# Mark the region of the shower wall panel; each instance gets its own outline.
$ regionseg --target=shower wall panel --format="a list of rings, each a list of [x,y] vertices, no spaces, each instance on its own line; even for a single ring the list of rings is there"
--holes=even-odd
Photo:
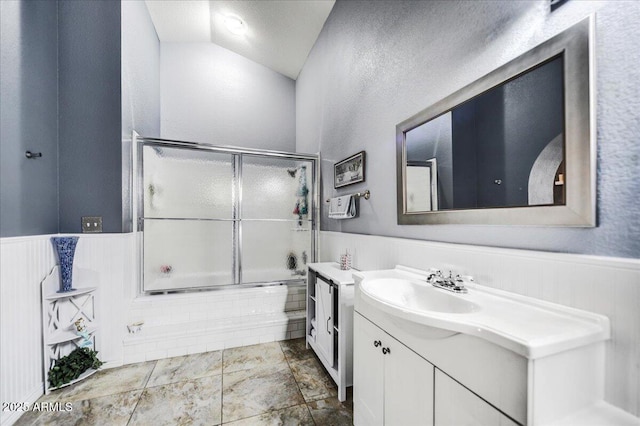
[[[315,158],[308,160],[302,155],[237,150],[160,140],[142,140],[142,183],[139,188],[144,226],[143,261],[143,292],[152,292],[207,288],[241,284],[258,284],[301,280],[305,278],[306,263],[314,260],[315,240],[313,212]]]

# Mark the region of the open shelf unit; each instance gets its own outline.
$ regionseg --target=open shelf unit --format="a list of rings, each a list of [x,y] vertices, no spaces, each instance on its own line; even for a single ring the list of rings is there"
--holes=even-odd
[[[43,332],[43,362],[45,385],[45,395],[58,388],[50,388],[48,381],[48,372],[57,360],[67,355],[80,346],[83,338],[76,331],[74,322],[83,317],[92,346],[90,348],[96,352],[96,334],[100,328],[96,318],[96,304],[95,299],[97,287],[82,287],[70,292],[59,293],[60,283],[59,266],[55,266],[47,277],[42,281],[42,310]],[[97,371],[90,368],[75,380],[60,387],[64,387],[82,380],[93,374]]]

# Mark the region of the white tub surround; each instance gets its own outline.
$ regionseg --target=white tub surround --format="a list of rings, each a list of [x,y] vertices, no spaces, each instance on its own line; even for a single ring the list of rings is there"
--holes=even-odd
[[[131,301],[127,324],[145,322],[140,331],[134,334],[128,334],[124,339],[124,363],[126,364],[227,348],[302,337],[305,335],[305,286],[293,286],[281,285],[250,288],[226,289],[188,293],[147,296],[139,297]]]
[[[427,241],[322,231],[320,238],[320,260],[325,261],[336,260],[347,248],[353,257],[353,267],[360,270],[388,269],[400,264],[419,269],[437,268],[447,272],[451,270],[462,275],[473,275],[477,284],[604,315],[610,319],[611,339],[605,342],[605,373],[604,400],[636,416],[640,415],[640,365],[637,361],[640,357],[640,314],[636,301],[640,300],[640,260],[544,252],[441,243]]]
[[[356,292],[355,310],[361,315],[425,359],[423,368],[435,369],[434,424],[457,424],[467,417],[483,424],[490,418],[505,416],[520,424],[544,425],[591,406],[603,399],[604,369],[604,341],[609,338],[609,321],[603,316],[468,283],[466,294],[456,294],[436,288],[427,282],[428,272],[404,267],[394,269],[354,273]],[[363,418],[361,407],[366,404],[359,397],[359,385],[356,381],[354,401],[358,418]],[[484,407],[476,401],[472,403],[462,403],[464,393],[486,400]],[[355,365],[370,350],[364,341],[364,350],[356,353]],[[390,350],[383,336],[382,347]],[[410,377],[416,371],[404,371]]]

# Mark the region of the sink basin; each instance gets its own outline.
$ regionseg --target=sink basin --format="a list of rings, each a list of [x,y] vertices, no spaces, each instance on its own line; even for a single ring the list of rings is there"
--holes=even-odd
[[[460,314],[471,313],[480,310],[480,306],[459,296],[437,289],[430,284],[399,278],[381,278],[364,281],[360,289],[372,297],[401,309],[404,309],[417,312],[425,312],[429,311],[443,313]]]
[[[356,271],[352,273],[356,283],[355,296],[355,308],[360,312],[373,309],[390,317],[402,320],[409,327],[428,327],[432,336],[434,328],[449,334],[462,333],[478,337],[503,347],[531,359],[539,358],[595,342],[607,340],[610,334],[609,319],[604,316],[475,284],[467,284],[468,293],[463,294],[453,293],[437,288],[426,282],[427,272],[398,265],[395,269],[363,272]]]

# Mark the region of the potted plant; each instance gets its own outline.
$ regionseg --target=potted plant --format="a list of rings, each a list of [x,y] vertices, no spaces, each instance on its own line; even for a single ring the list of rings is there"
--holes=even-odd
[[[104,363],[98,359],[96,351],[86,347],[81,347],[75,349],[68,355],[56,360],[54,364],[48,373],[48,379],[51,388],[58,388],[75,380],[83,373],[89,369],[97,369]]]

